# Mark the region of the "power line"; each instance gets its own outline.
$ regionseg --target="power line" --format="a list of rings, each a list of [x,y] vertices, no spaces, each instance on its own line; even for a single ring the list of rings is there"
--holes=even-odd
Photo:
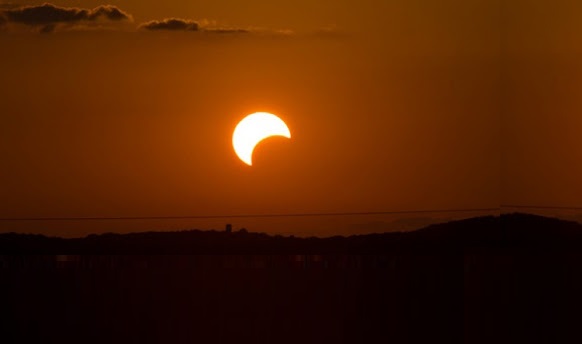
[[[502,208],[506,208],[527,209],[538,209],[559,210],[582,210],[582,207],[576,207],[556,206],[539,206],[519,205],[501,205]]]
[[[0,218],[0,220],[5,222],[10,221],[104,221],[127,220],[178,220],[201,219],[254,218],[296,217],[313,217],[336,216],[352,216],[375,215],[409,214],[430,213],[474,212],[499,211],[499,208],[478,208],[474,209],[457,209],[435,210],[419,210],[397,211],[360,212],[317,213],[300,213],[278,214],[246,214],[224,215],[202,215],[180,216],[159,216],[127,217],[40,217],[18,218]]]

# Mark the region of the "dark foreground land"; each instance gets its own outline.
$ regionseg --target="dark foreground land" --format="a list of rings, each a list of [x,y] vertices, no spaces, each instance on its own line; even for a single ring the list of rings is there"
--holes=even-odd
[[[0,343],[399,343],[582,343],[582,226],[575,223],[525,214],[512,214],[499,217],[483,217],[432,226],[413,232],[316,239],[273,237],[262,234],[188,231],[169,233],[108,234],[78,239],[64,239],[12,234],[0,234]]]

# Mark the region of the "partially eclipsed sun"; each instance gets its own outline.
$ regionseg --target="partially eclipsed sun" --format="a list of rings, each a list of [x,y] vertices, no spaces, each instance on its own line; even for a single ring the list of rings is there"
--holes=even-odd
[[[291,137],[289,129],[283,120],[272,114],[264,112],[257,112],[247,116],[239,122],[234,131],[232,139],[234,150],[238,157],[246,164],[252,165],[252,154],[254,149],[258,143],[267,138],[273,136],[282,136],[287,138]]]

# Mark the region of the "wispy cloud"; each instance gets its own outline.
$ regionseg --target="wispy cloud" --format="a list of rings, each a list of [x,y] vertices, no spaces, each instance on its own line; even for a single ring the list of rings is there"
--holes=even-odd
[[[221,34],[244,33],[248,33],[252,32],[252,31],[248,29],[234,28],[207,28],[203,30],[205,32]]]
[[[196,32],[221,35],[251,34],[261,36],[293,36],[297,35],[294,31],[286,29],[275,29],[252,26],[246,27],[223,25],[214,20],[203,19],[163,18],[165,19],[147,21],[136,26],[126,24],[133,22],[132,15],[113,5],[101,5],[94,8],[64,7],[48,3],[40,5],[22,5],[11,3],[0,3],[0,31],[11,31],[30,30],[41,33],[48,33],[59,31],[105,29],[120,30],[163,31],[171,31]],[[344,35],[333,26],[327,26],[311,34],[328,37],[336,37]]]
[[[154,20],[143,23],[138,26],[138,29],[150,31],[159,31],[163,30],[172,31],[193,31],[212,34],[264,34],[287,35],[293,34],[292,30],[276,30],[254,27],[246,27],[226,26],[218,24],[216,21],[205,19],[196,20],[176,18],[167,18],[160,20]]]
[[[154,20],[143,23],[139,25],[139,28],[150,31],[168,30],[173,31],[199,31],[200,26],[197,22],[190,20],[183,19],[177,18],[168,18],[161,20]]]

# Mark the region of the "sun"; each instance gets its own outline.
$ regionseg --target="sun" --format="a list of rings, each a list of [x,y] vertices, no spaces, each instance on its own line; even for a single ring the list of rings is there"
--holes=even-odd
[[[273,136],[279,136],[291,138],[290,131],[285,122],[275,115],[264,112],[257,112],[247,116],[240,121],[233,132],[232,141],[235,153],[245,163],[250,166],[252,165],[252,154],[256,145],[266,138]]]

